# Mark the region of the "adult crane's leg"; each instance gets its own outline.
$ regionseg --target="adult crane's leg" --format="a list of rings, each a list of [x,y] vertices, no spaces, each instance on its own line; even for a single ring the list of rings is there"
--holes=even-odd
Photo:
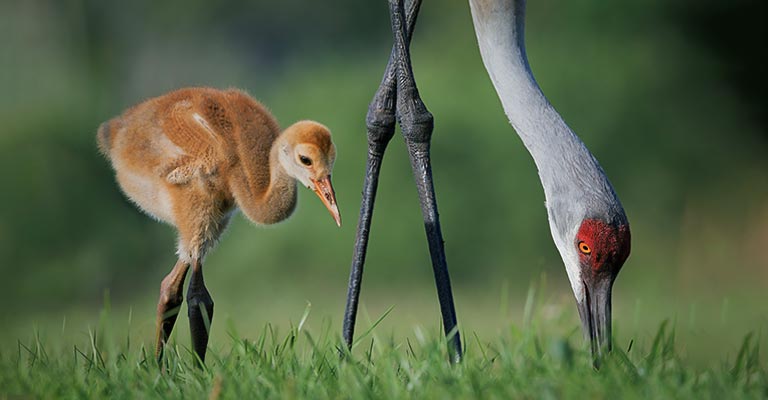
[[[157,310],[156,335],[156,358],[159,365],[161,363],[165,345],[170,336],[178,315],[183,299],[183,286],[187,272],[189,268],[189,264],[181,260],[178,260],[171,272],[162,280]]]
[[[382,160],[388,144],[394,134],[395,122],[396,82],[395,51],[393,47],[382,81],[370,104],[366,118],[368,141],[368,151],[366,173],[362,195],[362,200],[350,275],[343,327],[343,336],[348,348],[352,347],[363,271],[379,175]],[[421,0],[415,0],[410,2],[406,15],[407,27],[405,36],[408,43],[413,30]]]
[[[190,278],[190,283],[187,291],[188,313],[190,328],[190,333],[194,350],[201,362],[204,362],[206,353],[212,319],[213,319],[214,303],[205,285],[203,277],[202,263],[198,260],[194,260],[192,264],[192,274]]]
[[[397,115],[408,149],[421,205],[441,310],[445,332],[448,336],[452,362],[460,361],[462,352],[452,292],[447,266],[433,183],[430,156],[430,143],[433,130],[433,117],[421,100],[413,75],[409,52],[409,44],[406,37],[403,0],[389,0],[393,31],[395,39],[395,55],[397,78]]]

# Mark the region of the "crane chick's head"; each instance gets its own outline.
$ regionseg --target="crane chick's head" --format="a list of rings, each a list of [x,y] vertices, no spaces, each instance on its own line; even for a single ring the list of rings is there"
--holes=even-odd
[[[286,129],[281,136],[285,143],[280,154],[280,162],[287,173],[299,181],[303,185],[315,192],[332,215],[338,226],[341,226],[341,219],[331,180],[331,174],[336,154],[329,129],[322,124],[312,121],[299,121]]]
[[[591,344],[593,354],[597,356],[611,349],[611,298],[612,286],[616,277],[630,253],[630,232],[628,223],[620,205],[611,213],[597,217],[577,218],[567,233],[558,233],[558,246],[564,261],[577,303],[584,333]]]

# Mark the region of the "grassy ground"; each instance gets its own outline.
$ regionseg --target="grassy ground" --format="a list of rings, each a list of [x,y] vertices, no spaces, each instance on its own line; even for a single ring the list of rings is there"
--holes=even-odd
[[[379,322],[387,318],[386,313],[374,322],[361,325],[356,345],[351,355],[342,361],[337,350],[341,347],[336,326],[326,319],[313,330],[306,325],[308,309],[300,320],[286,331],[268,324],[253,338],[244,338],[232,324],[226,330],[230,339],[211,344],[205,369],[198,368],[190,349],[174,340],[162,373],[154,361],[152,347],[137,342],[128,331],[115,332],[108,310],[103,313],[101,323],[75,343],[36,332],[28,339],[19,340],[15,349],[0,352],[0,398],[185,398],[307,398],[311,399],[366,398],[663,398],[768,398],[768,373],[759,349],[765,338],[748,333],[732,359],[703,365],[689,361],[677,337],[674,324],[664,321],[650,341],[630,341],[628,345],[615,348],[597,371],[574,326],[562,326],[535,315],[524,327],[508,326],[495,339],[485,341],[472,332],[462,332],[465,349],[464,361],[456,366],[448,363],[445,341],[436,328],[426,330],[416,327],[411,335],[381,335]]]

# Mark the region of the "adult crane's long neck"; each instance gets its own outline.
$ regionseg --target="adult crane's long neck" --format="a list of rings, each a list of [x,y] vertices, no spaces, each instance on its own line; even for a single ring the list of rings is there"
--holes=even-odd
[[[524,44],[524,27],[525,1],[513,0],[470,0],[475,29],[482,58],[508,118],[534,159],[540,172],[547,172],[553,153],[565,150],[562,145],[576,145],[579,140],[547,100],[536,82],[530,69]]]
[[[563,201],[569,197],[574,200],[586,194],[593,194],[609,207],[620,207],[611,186],[599,165],[583,143],[566,124],[544,95],[533,77],[527,58],[524,43],[525,0],[469,0],[481,55],[507,116],[536,163],[548,203],[554,201]]]

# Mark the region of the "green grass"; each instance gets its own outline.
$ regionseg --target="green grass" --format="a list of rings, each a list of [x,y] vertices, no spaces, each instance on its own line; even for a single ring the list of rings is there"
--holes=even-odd
[[[172,341],[163,373],[154,361],[152,348],[132,342],[130,335],[110,332],[108,311],[104,312],[98,329],[88,329],[79,342],[71,345],[61,338],[47,339],[37,331],[30,339],[18,340],[17,350],[0,352],[0,398],[163,398],[195,399],[210,398],[306,398],[310,399],[413,398],[532,398],[536,399],[585,398],[768,398],[768,375],[759,348],[764,339],[751,333],[746,335],[734,358],[706,366],[696,365],[686,359],[684,347],[677,342],[673,323],[665,320],[648,343],[633,340],[604,359],[599,370],[593,368],[591,358],[574,326],[554,326],[535,317],[523,328],[511,325],[492,341],[484,342],[471,332],[462,332],[465,349],[464,361],[455,366],[448,363],[445,338],[435,329],[426,330],[416,327],[413,334],[403,337],[381,336],[376,327],[385,314],[367,328],[360,326],[356,348],[343,360],[339,357],[340,337],[328,318],[313,332],[306,325],[309,307],[300,322],[283,333],[269,323],[253,339],[243,338],[231,324],[227,343],[212,343],[205,369],[198,368],[189,348]]]

